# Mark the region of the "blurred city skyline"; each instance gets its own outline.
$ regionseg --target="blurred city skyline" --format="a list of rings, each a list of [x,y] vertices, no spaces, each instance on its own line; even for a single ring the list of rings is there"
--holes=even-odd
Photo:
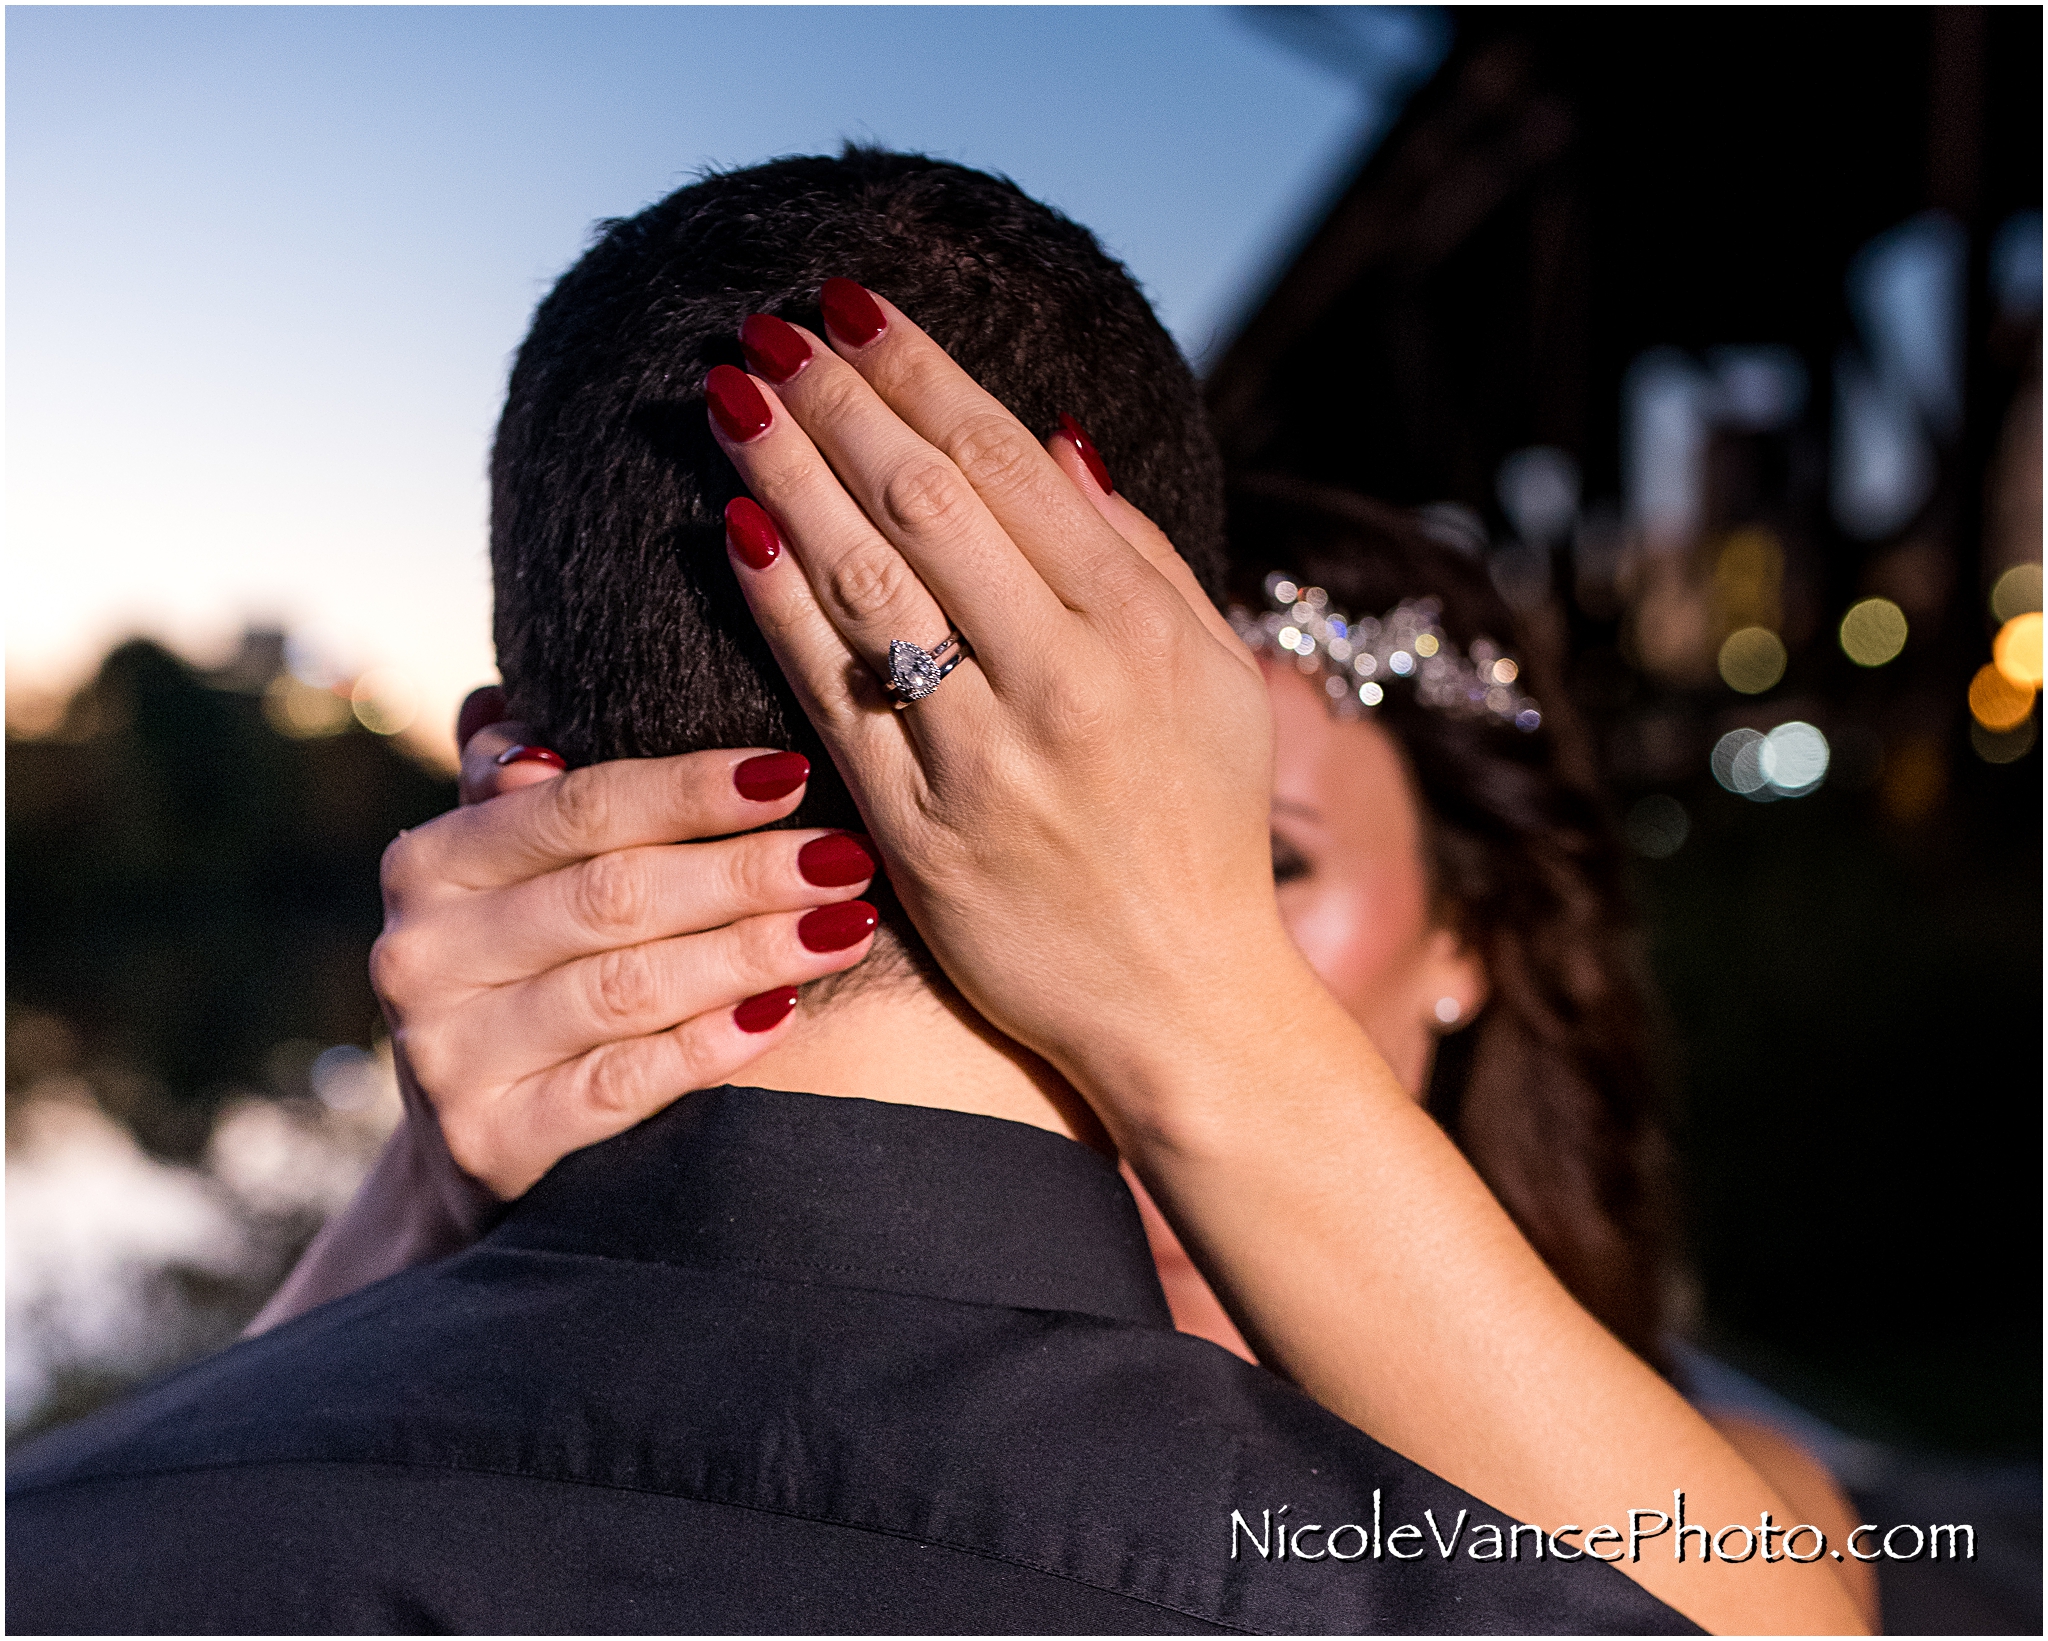
[[[445,758],[461,693],[492,676],[483,465],[507,366],[534,304],[607,216],[633,213],[697,171],[863,140],[930,152],[1001,172],[1090,226],[1128,262],[1197,364],[1219,345],[1394,112],[1400,74],[1432,64],[1433,18],[1401,10],[1370,14],[1335,50],[1208,8],[26,8],[9,12],[8,71],[12,603],[7,635],[10,723],[31,728],[124,636],[147,633],[207,666],[228,662],[246,626],[289,631],[296,669],[316,683],[368,675],[374,728],[408,721],[413,745]]]

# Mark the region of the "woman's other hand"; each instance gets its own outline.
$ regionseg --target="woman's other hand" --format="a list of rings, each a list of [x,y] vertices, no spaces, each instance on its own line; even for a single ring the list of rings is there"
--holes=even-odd
[[[376,1279],[466,1246],[563,1155],[621,1132],[692,1089],[728,1081],[784,1035],[802,984],[854,966],[869,952],[871,936],[836,951],[811,950],[803,922],[817,908],[856,900],[874,875],[866,840],[835,831],[754,830],[786,816],[801,802],[809,765],[799,754],[744,749],[606,764],[572,772],[523,725],[504,721],[496,687],[474,692],[462,709],[461,807],[395,840],[384,857],[385,930],[372,952],[372,979],[391,1026],[405,1115],[355,1200],[329,1223],[249,1330],[253,1334]]]
[[[409,1122],[430,1113],[455,1165],[501,1200],[521,1194],[564,1154],[620,1133],[689,1090],[726,1081],[779,1037],[802,984],[857,964],[872,942],[820,953],[804,942],[803,919],[819,906],[856,899],[874,874],[863,840],[837,831],[753,830],[786,815],[800,803],[808,766],[799,754],[737,749],[568,770],[528,739],[522,725],[484,727],[464,747],[465,806],[401,837],[385,854],[385,929],[372,953],[372,975],[409,1087]]]

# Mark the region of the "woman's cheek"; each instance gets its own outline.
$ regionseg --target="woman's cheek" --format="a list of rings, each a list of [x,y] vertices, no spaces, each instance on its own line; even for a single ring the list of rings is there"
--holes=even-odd
[[[1306,884],[1282,885],[1278,897],[1283,920],[1302,955],[1343,1005],[1356,1014],[1369,1006],[1394,977],[1402,950],[1411,943],[1413,931],[1403,932],[1401,918],[1386,915],[1391,908],[1376,905],[1370,892]]]

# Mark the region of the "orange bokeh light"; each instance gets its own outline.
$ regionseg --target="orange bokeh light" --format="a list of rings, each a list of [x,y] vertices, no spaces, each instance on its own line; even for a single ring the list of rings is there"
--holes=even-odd
[[[2005,622],[1993,642],[1993,661],[1999,672],[2013,685],[2031,690],[2040,688],[2043,681],[2043,617],[2040,611],[2020,614]]]
[[[2032,688],[2015,683],[1995,665],[1987,665],[1979,669],[1971,683],[1968,696],[1971,713],[1978,723],[1990,730],[2004,732],[2015,728],[2027,719],[2032,709],[2035,693]]]

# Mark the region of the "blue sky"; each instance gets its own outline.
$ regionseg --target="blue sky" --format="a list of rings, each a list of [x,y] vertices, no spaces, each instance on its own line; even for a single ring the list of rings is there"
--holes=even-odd
[[[491,676],[482,470],[506,364],[536,300],[585,245],[591,223],[658,199],[698,168],[872,139],[997,170],[1091,226],[1128,262],[1197,361],[1229,327],[1335,184],[1379,113],[1359,85],[1298,56],[1230,10],[1193,8],[13,7],[7,13],[10,689],[70,680],[124,631],[152,630],[200,656],[218,652],[251,617],[287,623],[342,669],[395,668],[414,679],[431,731],[468,684]]]

